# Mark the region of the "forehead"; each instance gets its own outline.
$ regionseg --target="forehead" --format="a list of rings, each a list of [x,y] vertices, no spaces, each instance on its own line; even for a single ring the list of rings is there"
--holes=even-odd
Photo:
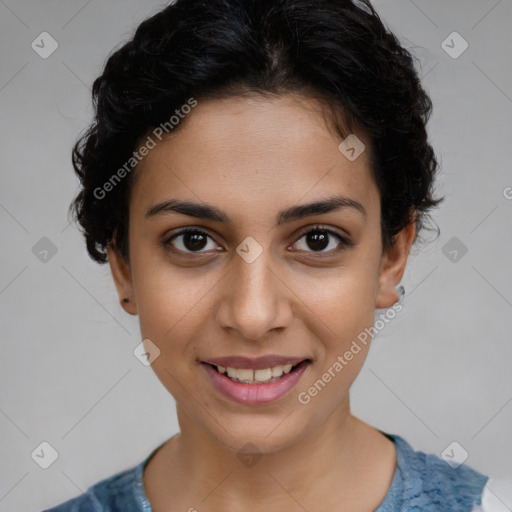
[[[350,161],[338,148],[343,139],[328,126],[324,105],[315,99],[290,94],[269,99],[257,96],[198,101],[197,106],[181,120],[180,128],[161,139],[136,167],[131,206],[139,210],[171,196],[211,203],[222,203],[227,209],[245,206],[261,213],[262,205],[294,204],[340,193],[365,204],[367,210],[372,210],[372,203],[379,202],[378,193],[373,181],[367,149],[356,160]],[[365,138],[358,133],[358,137],[362,142]]]

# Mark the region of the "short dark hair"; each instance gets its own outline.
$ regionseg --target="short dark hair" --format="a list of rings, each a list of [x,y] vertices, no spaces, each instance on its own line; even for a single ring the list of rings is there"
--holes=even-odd
[[[141,23],[130,40],[110,55],[101,74],[93,83],[92,96],[95,113],[94,121],[73,146],[72,163],[82,186],[69,208],[81,227],[90,257],[101,264],[107,261],[106,247],[113,245],[128,262],[128,208],[133,172],[112,185],[104,198],[97,193],[131,157],[149,131],[162,124],[191,97],[200,99],[259,94],[273,96],[293,92],[323,100],[332,113],[333,126],[343,138],[353,132],[367,136],[372,172],[381,197],[381,228],[383,249],[391,247],[398,232],[412,222],[416,222],[416,239],[430,210],[444,200],[432,198],[434,179],[439,164],[428,140],[426,127],[432,108],[431,100],[421,85],[411,55],[385,27],[369,0],[177,0]]]

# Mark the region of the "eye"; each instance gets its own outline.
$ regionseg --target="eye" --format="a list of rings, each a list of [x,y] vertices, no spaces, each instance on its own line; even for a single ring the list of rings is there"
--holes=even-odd
[[[317,225],[316,227],[305,232],[302,235],[293,247],[298,248],[298,250],[306,250],[306,252],[321,253],[335,253],[341,251],[346,247],[354,245],[353,242],[333,231]],[[313,251],[308,251],[308,247]],[[329,248],[331,250],[324,250]]]
[[[354,243],[345,237],[329,229],[317,226],[304,232],[293,247],[298,250],[303,250],[307,252],[322,254],[327,253],[336,253],[347,247],[355,245]],[[169,248],[174,252],[189,254],[201,254],[213,250],[220,250],[211,237],[206,232],[196,228],[189,228],[183,229],[164,240],[163,243],[164,247]],[[210,247],[208,247],[208,240],[211,240]]]
[[[164,240],[162,244],[166,247],[171,246],[179,252],[189,253],[198,253],[207,252],[202,250],[206,248],[211,250],[212,249],[216,250],[217,246],[213,242],[209,248],[208,247],[208,239],[212,240],[208,234],[196,228],[186,228]]]

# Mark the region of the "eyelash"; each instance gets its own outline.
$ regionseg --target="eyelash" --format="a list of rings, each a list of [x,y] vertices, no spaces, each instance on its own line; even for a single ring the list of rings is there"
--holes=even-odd
[[[352,241],[334,231],[317,224],[315,227],[304,231],[299,234],[297,240],[293,245],[294,245],[305,236],[311,233],[317,232],[319,231],[335,237],[340,241],[341,247],[328,251],[305,251],[314,255],[314,257],[324,257],[323,254],[331,256],[340,252],[349,247],[356,245]],[[169,237],[166,238],[163,242],[163,246],[173,252],[188,255],[207,253],[204,251],[182,251],[181,249],[177,249],[173,247],[171,242],[178,237],[190,233],[205,235],[212,240],[214,239],[206,232],[198,228],[189,227],[183,229]]]

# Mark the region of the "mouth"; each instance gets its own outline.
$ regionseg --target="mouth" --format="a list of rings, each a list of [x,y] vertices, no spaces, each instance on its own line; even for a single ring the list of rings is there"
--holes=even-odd
[[[255,368],[247,367],[251,362],[246,360],[241,369],[239,363],[235,366],[225,366],[208,362],[201,362],[201,366],[205,371],[214,387],[224,396],[233,401],[247,405],[256,405],[277,401],[293,389],[306,370],[311,366],[312,360],[308,358],[304,359],[300,358],[284,364],[262,367],[261,361],[257,364],[252,360],[252,364],[259,367]]]

